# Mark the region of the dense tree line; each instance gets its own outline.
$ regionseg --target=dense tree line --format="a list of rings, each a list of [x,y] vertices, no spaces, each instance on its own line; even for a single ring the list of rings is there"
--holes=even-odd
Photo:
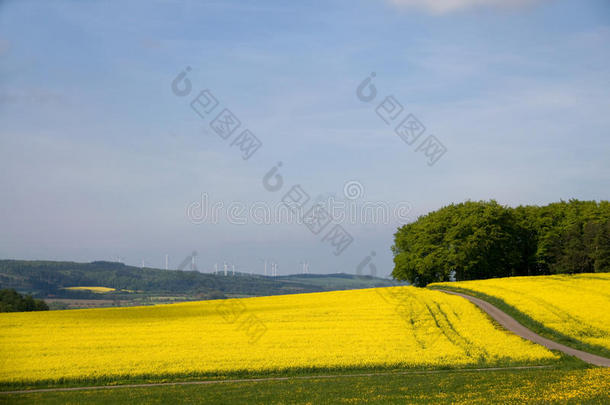
[[[414,222],[399,228],[395,235],[395,242],[392,248],[395,266],[392,274],[396,279],[407,280],[417,286],[424,286],[429,283],[439,281],[480,279],[498,277],[610,271],[610,204],[607,200],[602,202],[573,200],[554,203],[544,206],[521,206],[514,208],[503,206],[492,200],[452,204],[420,217]]]
[[[23,296],[13,289],[4,289],[0,291],[0,312],[15,312],[38,311],[48,310],[49,308],[46,303],[42,300],[35,299],[30,295]]]

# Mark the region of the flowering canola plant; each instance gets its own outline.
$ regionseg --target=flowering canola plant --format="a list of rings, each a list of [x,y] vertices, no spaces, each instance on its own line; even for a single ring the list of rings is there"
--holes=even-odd
[[[610,349],[610,273],[585,273],[581,274],[503,278],[449,283],[433,283],[430,287],[455,287],[481,293],[498,298],[548,328],[588,344]]]
[[[0,383],[55,381],[59,379],[106,380],[122,377],[184,376],[245,371],[252,372],[293,369],[367,367],[431,367],[553,363],[559,356],[543,348],[498,328],[476,307],[463,298],[415,287],[390,287],[372,289],[195,302],[145,307],[112,308],[0,314]]]

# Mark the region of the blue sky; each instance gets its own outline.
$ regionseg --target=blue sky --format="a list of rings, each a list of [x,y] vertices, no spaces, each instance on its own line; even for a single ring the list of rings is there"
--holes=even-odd
[[[322,240],[300,224],[192,224],[185,209],[205,192],[211,201],[277,204],[285,192],[271,193],[262,188],[262,177],[280,160],[287,187],[298,184],[314,199],[323,196],[342,198],[345,182],[358,181],[364,190],[358,201],[410,205],[410,219],[455,201],[494,199],[505,205],[544,204],[566,198],[610,199],[610,4],[606,1],[404,0],[300,2],[40,1],[0,2],[0,182],[3,190],[0,214],[0,257],[89,261],[122,257],[128,263],[163,267],[166,253],[174,267],[191,251],[198,251],[198,267],[207,271],[217,262],[232,261],[242,270],[262,271],[261,258],[276,259],[281,274],[297,272],[299,260],[309,259],[311,272],[352,272],[372,250],[379,275],[390,274],[392,234],[404,220],[381,224],[343,224],[355,240],[338,258]],[[260,150],[247,161],[190,109],[189,102],[202,89],[209,89],[264,143]],[[374,112],[378,104],[391,94],[411,113],[448,149],[437,163],[429,167],[423,154],[402,141]],[[184,98],[173,95],[170,82],[187,66],[194,93]],[[356,87],[373,71],[377,99],[367,104],[356,97]]]

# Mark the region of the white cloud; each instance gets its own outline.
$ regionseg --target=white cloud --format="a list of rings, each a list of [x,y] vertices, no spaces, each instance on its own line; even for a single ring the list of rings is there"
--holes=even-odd
[[[400,8],[418,8],[432,13],[439,14],[451,12],[459,10],[482,6],[508,8],[530,4],[541,1],[543,0],[387,0],[393,5]]]

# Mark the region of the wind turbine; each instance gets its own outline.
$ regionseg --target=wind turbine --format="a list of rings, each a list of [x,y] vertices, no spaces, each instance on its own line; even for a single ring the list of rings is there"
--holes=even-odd
[[[258,259],[264,262],[264,275],[267,276],[267,259],[264,259],[260,258]]]
[[[309,270],[309,262],[307,261],[303,261],[302,264],[302,269],[301,273],[304,274],[308,274]]]
[[[275,277],[277,276],[277,264],[276,262],[272,262],[272,276]]]

